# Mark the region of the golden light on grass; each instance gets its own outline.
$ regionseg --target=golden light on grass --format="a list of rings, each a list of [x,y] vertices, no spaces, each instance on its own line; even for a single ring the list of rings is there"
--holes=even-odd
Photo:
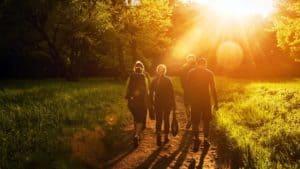
[[[220,67],[228,71],[231,71],[239,67],[241,64],[243,60],[243,56],[244,56],[242,47],[239,44],[232,41],[227,41],[222,43],[221,43],[218,48],[216,54],[217,58],[217,62]]]

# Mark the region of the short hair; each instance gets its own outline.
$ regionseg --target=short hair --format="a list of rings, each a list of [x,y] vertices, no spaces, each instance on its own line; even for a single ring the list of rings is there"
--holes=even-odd
[[[199,65],[206,66],[207,62],[207,60],[203,57],[199,57],[197,60],[197,62]]]
[[[186,60],[187,60],[191,58],[195,60],[196,60],[196,56],[192,54],[190,54],[186,56]]]
[[[159,64],[156,69],[156,71],[157,73],[159,69],[162,68],[164,69],[164,74],[166,74],[167,70],[167,69],[166,65],[162,64]]]

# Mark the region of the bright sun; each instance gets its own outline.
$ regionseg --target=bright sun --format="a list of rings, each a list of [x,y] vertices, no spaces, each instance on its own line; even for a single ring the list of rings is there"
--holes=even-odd
[[[270,14],[274,9],[273,4],[273,0],[182,0],[186,3],[190,2],[195,3],[201,4],[206,6],[212,10],[218,15],[228,17],[237,17],[239,18],[252,15],[260,15],[265,17],[266,16]]]

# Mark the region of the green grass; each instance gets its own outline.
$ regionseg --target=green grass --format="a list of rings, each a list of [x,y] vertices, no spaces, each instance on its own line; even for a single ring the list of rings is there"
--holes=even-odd
[[[0,168],[76,168],[78,160],[73,160],[73,154],[77,157],[84,156],[87,151],[76,149],[74,145],[85,146],[82,144],[88,144],[92,141],[82,142],[79,137],[90,137],[102,142],[103,146],[108,150],[112,149],[118,138],[118,133],[124,122],[126,122],[128,115],[125,103],[123,99],[124,91],[124,84],[106,79],[102,80],[83,80],[80,82],[68,82],[61,80],[25,81],[2,81],[0,95],[0,162]],[[87,136],[86,131],[99,131],[99,125],[101,129],[103,137],[97,137]],[[81,160],[93,163],[93,160],[83,159]],[[106,155],[109,152],[101,152]],[[75,138],[76,133],[80,133]]]
[[[215,130],[224,135],[224,137],[221,136],[218,141],[223,145],[227,140],[229,147],[234,150],[238,150],[242,156],[243,162],[246,168],[257,168],[261,169],[278,168],[300,168],[300,79],[279,81],[281,80],[266,81],[242,80],[223,78],[217,78],[217,89],[220,102],[220,109],[216,112],[213,124]],[[175,86],[179,92],[178,83]]]
[[[108,159],[110,153],[118,149],[120,143],[122,126],[128,122],[129,116],[124,98],[124,84],[107,79],[88,79],[77,82],[68,82],[61,80],[23,81],[2,81],[0,87],[0,168],[84,168],[89,167],[98,168],[104,160]],[[241,80],[225,78],[217,78],[217,87],[220,103],[220,110],[216,112],[213,124],[213,129],[220,133],[219,142],[223,144],[227,143],[230,148],[237,150],[242,155],[245,168],[258,168],[262,169],[277,168],[299,168],[300,144],[300,80],[281,80],[273,81]],[[175,92],[182,93],[179,81],[174,79]]]

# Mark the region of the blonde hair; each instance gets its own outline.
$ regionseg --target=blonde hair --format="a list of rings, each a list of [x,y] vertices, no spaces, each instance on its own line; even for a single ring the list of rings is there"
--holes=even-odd
[[[196,60],[196,56],[192,54],[188,54],[190,55],[187,55],[185,59],[187,60],[191,59]]]
[[[158,72],[160,68],[163,68],[164,70],[164,74],[168,73],[167,72],[167,69],[166,65],[162,64],[159,64],[156,69],[156,72]]]

